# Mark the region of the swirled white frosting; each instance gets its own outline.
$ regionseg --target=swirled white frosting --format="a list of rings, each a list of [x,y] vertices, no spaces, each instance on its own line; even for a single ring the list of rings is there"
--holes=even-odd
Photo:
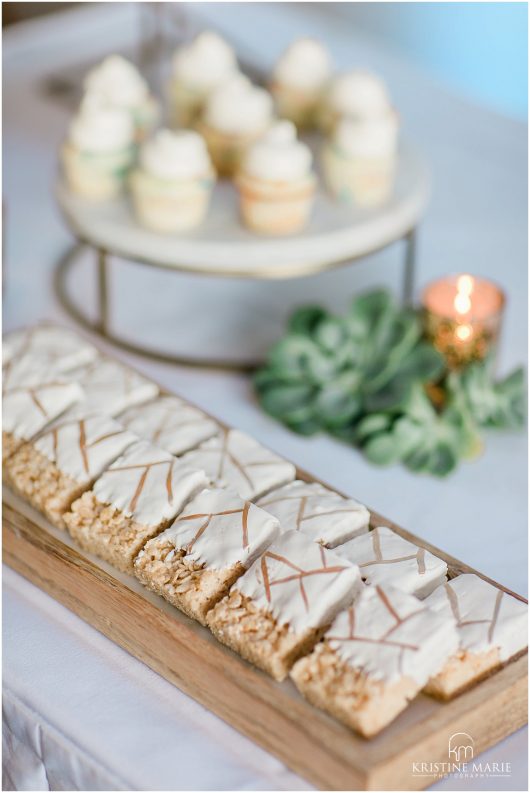
[[[176,132],[165,129],[156,132],[153,138],[144,144],[141,151],[140,162],[143,169],[151,175],[161,179],[170,180],[180,180],[193,179],[207,175],[212,171],[211,162],[205,142],[199,134],[190,130],[183,130]]]
[[[370,72],[362,70],[353,70],[333,78],[329,91],[328,100],[330,108],[341,116],[352,117],[358,119],[365,119],[378,117],[387,114],[391,107],[386,87],[382,80]]]
[[[304,90],[318,90],[324,85],[331,73],[331,60],[328,52],[324,46],[315,39],[307,38],[300,38],[292,43],[280,57],[275,67],[273,75],[276,82]]]
[[[358,120],[345,118],[337,125],[333,137],[334,142],[339,150],[348,157],[373,158],[383,158],[392,157],[396,154],[398,138],[398,119],[395,112],[391,111],[382,116],[374,119]]]
[[[243,163],[243,170],[246,174],[261,180],[272,181],[295,181],[307,177],[311,170],[312,156],[310,148],[296,138],[296,129],[290,121],[280,121],[275,124],[257,141],[247,150]]]
[[[122,149],[131,145],[134,138],[134,125],[130,114],[124,109],[107,105],[96,95],[89,92],[84,98],[77,114],[72,121],[69,128],[69,141],[79,149],[92,152],[107,152]]]
[[[207,102],[204,117],[207,124],[223,133],[232,134],[251,134],[266,128],[272,120],[273,108],[272,98],[268,92],[251,84],[249,80],[242,75],[236,75],[213,91]]]
[[[221,36],[211,31],[205,31],[200,34],[189,44],[180,48],[173,57],[173,74],[175,78],[200,91],[207,93],[223,83],[238,70],[237,62],[234,51]]]
[[[130,109],[145,102],[149,95],[149,87],[134,65],[120,55],[111,55],[106,58],[97,66],[88,73],[85,79],[84,86],[87,91],[94,92],[111,105]]]

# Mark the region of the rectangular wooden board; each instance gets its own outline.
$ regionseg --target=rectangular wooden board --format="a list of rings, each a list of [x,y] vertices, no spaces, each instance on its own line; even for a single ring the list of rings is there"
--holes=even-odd
[[[437,775],[426,773],[418,764],[449,763],[448,742],[453,733],[464,732],[473,737],[475,757],[527,723],[527,651],[450,702],[442,703],[420,694],[394,722],[373,739],[367,741],[304,700],[289,680],[279,684],[216,641],[210,632],[146,589],[133,577],[121,573],[99,559],[78,549],[68,534],[59,530],[5,487],[3,507],[3,561],[190,696],[277,757],[312,784],[324,790],[420,790],[437,781]],[[450,579],[462,573],[474,573],[526,603],[526,599],[372,511],[371,526],[385,525],[448,562]],[[296,476],[306,481],[319,481],[299,468]]]
[[[321,789],[339,790],[423,789],[437,779],[415,773],[414,763],[448,762],[448,740],[453,733],[466,732],[474,738],[475,756],[527,723],[527,657],[526,653],[449,703],[439,703],[421,694],[397,720],[372,741],[365,740],[303,700],[290,681],[279,684],[223,646],[206,630],[155,595],[146,591],[134,578],[117,572],[107,564],[77,549],[68,534],[63,534],[7,490],[4,495],[3,526],[3,561],[189,695],[286,763],[290,768]],[[374,523],[387,525],[447,560],[451,575],[475,571],[374,514]]]

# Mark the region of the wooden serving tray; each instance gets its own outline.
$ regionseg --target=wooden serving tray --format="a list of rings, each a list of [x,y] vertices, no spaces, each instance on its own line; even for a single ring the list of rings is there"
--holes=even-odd
[[[190,696],[277,757],[317,787],[327,790],[413,790],[426,788],[439,778],[417,764],[449,763],[448,744],[452,734],[463,732],[473,737],[475,756],[527,723],[527,654],[526,650],[503,667],[450,702],[442,703],[420,694],[396,720],[372,740],[364,739],[303,699],[290,680],[278,683],[216,641],[210,632],[146,589],[133,577],[123,574],[99,559],[78,549],[67,533],[56,529],[43,517],[5,487],[3,509],[3,561]],[[371,526],[385,525],[448,562],[450,579],[462,573],[474,573],[523,602],[527,600],[372,511]],[[299,468],[296,476],[306,481],[319,481]]]

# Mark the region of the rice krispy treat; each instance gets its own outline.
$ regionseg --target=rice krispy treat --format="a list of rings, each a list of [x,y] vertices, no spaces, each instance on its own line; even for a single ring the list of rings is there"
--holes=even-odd
[[[62,414],[70,407],[82,399],[83,392],[77,383],[71,383],[58,379],[47,378],[38,383],[31,379],[24,385],[9,386],[3,393],[2,418],[3,423],[2,444],[3,461],[7,459],[19,449],[23,443],[30,440],[51,422]]]
[[[44,513],[55,526],[65,528],[62,516],[85,490],[89,489],[97,477],[136,440],[136,436],[108,417],[92,416],[85,419],[54,422],[31,442],[25,443],[6,464],[7,477],[9,482],[30,504]]]
[[[367,531],[370,518],[370,514],[366,507],[353,499],[347,499],[318,483],[309,483],[297,480],[271,492],[257,501],[258,505],[273,515],[279,520],[282,531],[297,530],[309,538],[329,548],[333,548]]]
[[[10,361],[20,360],[28,357],[32,362],[57,371],[68,371],[78,366],[84,365],[98,357],[97,349],[73,331],[67,328],[52,324],[42,324],[11,332],[6,335],[3,340],[2,358],[3,366],[7,365]]]
[[[341,546],[338,553],[358,565],[363,579],[370,584],[389,584],[423,599],[446,580],[447,572],[447,564],[426,550],[413,544],[387,527],[377,527],[364,536],[356,538]]]
[[[82,401],[71,415],[76,418],[82,418],[89,414],[101,414],[116,416],[128,408],[154,398],[159,394],[159,388],[155,383],[126,366],[112,359],[100,355],[88,365],[74,370],[68,374],[69,378],[79,383],[83,389],[84,397]]]
[[[243,499],[254,500],[274,488],[294,480],[296,470],[294,466],[260,444],[251,437],[241,431],[232,429],[223,431],[217,436],[200,445],[197,449],[186,454],[183,458],[190,465],[203,469],[209,478],[212,486],[230,488],[237,492]]]
[[[161,396],[147,403],[130,408],[119,416],[119,421],[140,437],[144,438],[175,455],[180,455],[219,433],[220,429],[219,425],[200,410],[177,397],[171,396]]]
[[[188,504],[171,527],[147,543],[135,561],[135,573],[141,582],[190,616],[205,625],[207,612],[225,595],[230,587],[271,543],[278,533],[279,525],[276,519],[261,509],[228,490],[217,489],[203,491]]]
[[[133,573],[133,560],[147,541],[168,527],[172,521],[190,499],[208,484],[204,473],[180,462],[175,457],[145,441],[136,441],[96,481],[92,489],[84,494],[72,504],[70,511],[64,515],[64,521],[70,534],[84,549],[101,557],[122,571]]]
[[[297,687],[309,702],[322,709],[366,737],[375,735],[401,713],[421,689],[430,676],[439,670],[458,645],[458,641],[454,620],[429,609],[414,596],[391,587],[392,586],[365,586],[349,608],[339,613],[319,644],[310,655],[299,660],[292,669],[291,676]]]
[[[456,621],[459,644],[457,651],[437,674],[431,678],[425,689],[426,693],[445,700],[450,698],[481,679],[527,647],[527,604],[498,589],[474,574],[462,574],[437,589],[426,599],[425,604],[434,611],[445,616],[452,615]]]
[[[231,588],[227,596],[207,614],[206,621],[215,636],[247,660],[255,664],[280,681],[285,678],[294,662],[302,655],[310,651],[339,610],[350,603],[362,585],[358,568],[295,531],[282,534]]]

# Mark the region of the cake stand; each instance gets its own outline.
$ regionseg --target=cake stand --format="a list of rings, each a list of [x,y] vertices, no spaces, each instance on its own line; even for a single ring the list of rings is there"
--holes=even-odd
[[[210,211],[204,224],[195,232],[184,235],[162,235],[143,229],[135,220],[128,199],[124,197],[111,202],[91,203],[72,194],[61,181],[56,188],[56,197],[64,218],[78,241],[63,257],[56,270],[55,286],[58,297],[64,308],[77,322],[126,350],[163,361],[188,365],[248,371],[259,365],[257,360],[241,362],[218,357],[204,358],[192,355],[176,355],[129,341],[113,331],[113,314],[120,296],[109,292],[109,270],[115,261],[161,269],[167,272],[242,279],[298,279],[351,264],[400,240],[404,242],[403,302],[411,304],[414,286],[416,228],[426,205],[429,193],[429,172],[423,157],[411,146],[403,145],[400,150],[393,194],[383,207],[364,211],[337,203],[322,190],[318,192],[311,222],[303,233],[285,238],[270,238],[258,236],[246,230],[238,221],[237,196],[232,184],[223,181],[215,187]],[[73,299],[67,287],[68,274],[75,269],[81,255],[86,256],[87,246],[95,252],[95,272],[98,300],[98,315],[95,319]]]

